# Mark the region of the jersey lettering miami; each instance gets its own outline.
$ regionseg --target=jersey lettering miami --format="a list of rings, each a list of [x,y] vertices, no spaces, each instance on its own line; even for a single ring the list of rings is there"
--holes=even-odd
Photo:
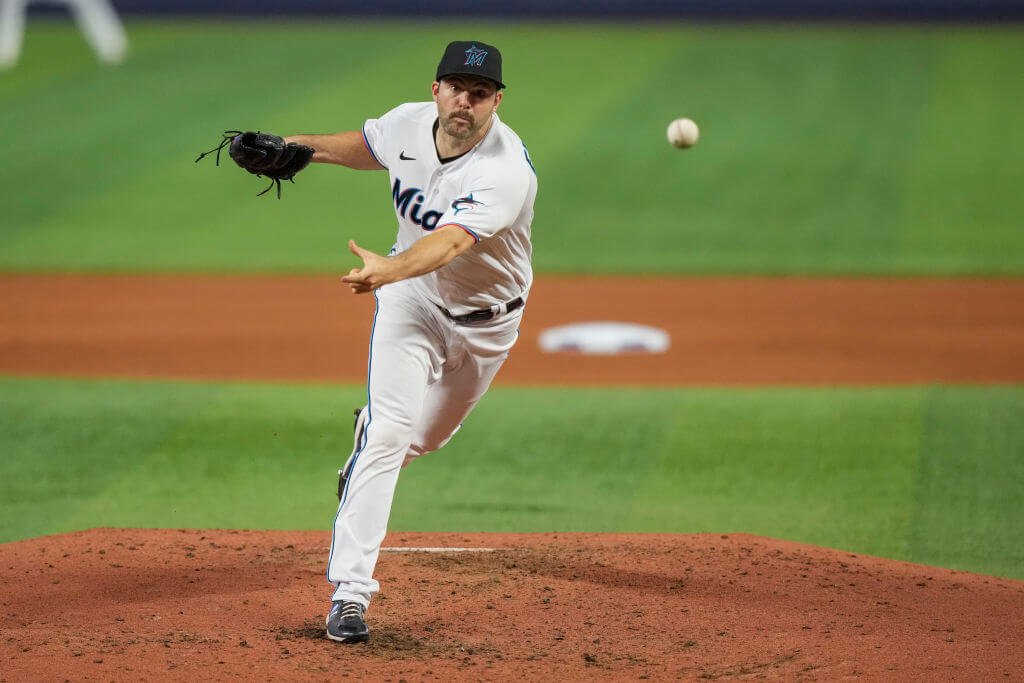
[[[477,243],[446,266],[412,281],[424,296],[456,315],[527,296],[532,280],[530,236],[537,188],[537,178],[522,140],[493,113],[491,127],[483,139],[467,153],[442,165],[437,155],[432,130],[438,115],[435,102],[402,104],[377,119],[367,120],[363,127],[363,139],[374,158],[389,171],[392,195],[398,226],[396,252],[402,252],[437,228],[455,224],[472,236]]]

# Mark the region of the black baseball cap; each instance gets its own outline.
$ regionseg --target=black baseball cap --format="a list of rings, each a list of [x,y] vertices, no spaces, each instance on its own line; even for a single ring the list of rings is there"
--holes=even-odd
[[[453,75],[468,75],[490,79],[496,83],[499,89],[506,87],[502,80],[502,60],[500,52],[496,47],[477,41],[453,41],[447,46],[438,66],[436,80],[439,81],[446,76]]]

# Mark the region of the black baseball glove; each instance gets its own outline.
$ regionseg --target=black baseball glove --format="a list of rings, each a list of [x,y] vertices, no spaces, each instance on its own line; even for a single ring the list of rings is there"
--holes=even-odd
[[[207,155],[217,151],[216,164],[219,165],[219,154],[225,146],[229,146],[229,156],[241,167],[258,176],[271,178],[273,183],[256,196],[264,194],[276,185],[278,198],[280,198],[282,180],[293,181],[293,177],[310,163],[315,152],[314,148],[294,143],[287,143],[279,136],[257,132],[225,131],[219,146],[198,156],[196,163]]]

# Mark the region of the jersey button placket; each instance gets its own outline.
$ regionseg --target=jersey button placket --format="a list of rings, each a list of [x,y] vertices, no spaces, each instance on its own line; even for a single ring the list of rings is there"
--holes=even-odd
[[[431,197],[435,194],[436,190],[435,190],[437,183],[436,174],[432,173],[428,178],[426,185],[423,191],[425,197]]]

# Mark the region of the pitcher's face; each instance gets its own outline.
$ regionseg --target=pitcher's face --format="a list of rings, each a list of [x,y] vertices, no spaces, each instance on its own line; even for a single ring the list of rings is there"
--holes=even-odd
[[[467,140],[476,137],[489,121],[492,113],[496,111],[502,98],[502,92],[496,88],[496,84],[488,79],[478,78],[472,76],[452,75],[432,84],[433,95],[438,108],[438,116],[441,127],[447,135],[458,140]]]

